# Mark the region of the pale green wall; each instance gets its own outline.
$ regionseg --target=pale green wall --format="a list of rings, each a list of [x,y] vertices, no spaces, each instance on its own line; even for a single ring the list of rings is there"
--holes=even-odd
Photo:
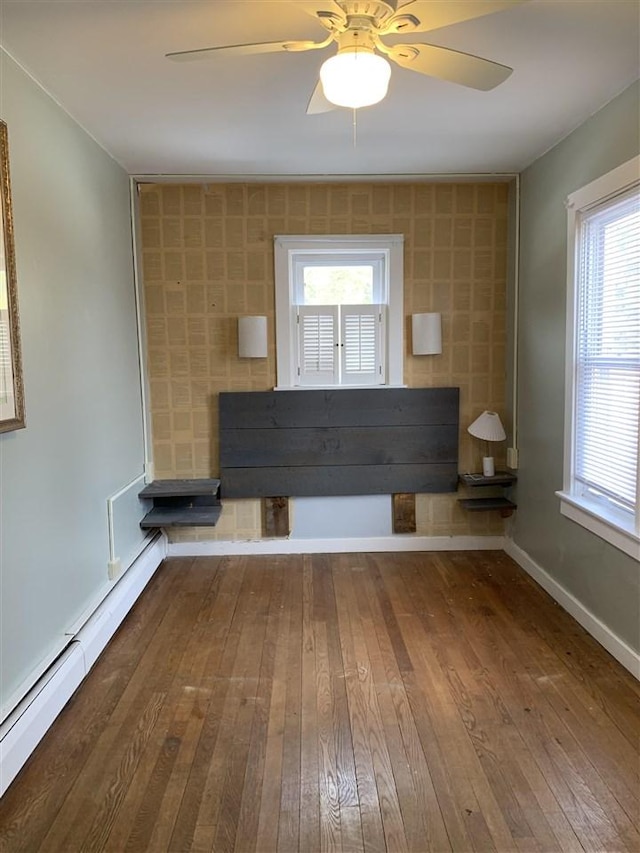
[[[86,608],[108,592],[107,563],[109,558],[106,499],[143,472],[143,439],[129,206],[128,178],[124,171],[0,50],[0,116],[8,125],[23,358],[27,429],[0,435],[1,533],[0,570],[1,626],[0,705],[8,703],[26,678],[28,684],[50,655],[65,642],[65,633]]]
[[[554,492],[562,487],[564,408],[567,232],[565,201],[568,194],[637,155],[640,151],[639,128],[640,83],[634,84],[526,170],[521,177],[521,202],[519,407],[520,468],[517,493],[518,505],[511,533],[516,544],[633,649],[640,650],[640,564],[560,514],[558,500]]]

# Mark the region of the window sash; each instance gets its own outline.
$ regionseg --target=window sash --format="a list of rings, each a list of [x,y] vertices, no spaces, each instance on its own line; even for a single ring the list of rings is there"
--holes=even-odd
[[[634,559],[640,562],[640,503],[637,496],[640,468],[638,457],[635,475],[636,493],[635,511],[622,507],[616,498],[604,491],[617,493],[620,490],[595,485],[601,478],[581,469],[578,458],[580,443],[578,420],[581,388],[585,372],[598,384],[598,372],[628,369],[637,371],[637,351],[627,345],[632,336],[620,335],[613,321],[623,317],[625,323],[629,321],[625,303],[624,315],[614,310],[602,327],[601,346],[592,346],[592,365],[580,364],[581,346],[585,340],[590,345],[599,338],[590,339],[584,335],[584,320],[579,319],[585,308],[585,291],[579,288],[584,271],[585,254],[581,245],[585,223],[593,216],[611,209],[627,195],[640,193],[640,156],[636,156],[570,194],[567,199],[567,327],[564,467],[563,489],[556,493],[560,499],[560,513]],[[616,395],[615,407],[608,404],[604,407],[609,416],[619,408]],[[608,436],[618,436],[618,417],[611,427]],[[620,465],[619,455],[610,465],[615,471]],[[611,376],[610,372],[607,378],[611,389]],[[635,421],[640,417],[636,407]],[[610,312],[610,306],[605,306],[605,313]],[[636,326],[635,341],[639,337]],[[592,458],[599,459],[597,452]]]
[[[577,283],[576,353],[574,432],[574,490],[632,515],[636,512],[638,496],[638,424],[640,407],[640,247],[637,236],[640,219],[640,198],[636,189],[615,199],[590,208],[578,217],[577,240]]]
[[[385,303],[388,297],[385,291],[387,257],[385,252],[368,252],[359,250],[345,253],[333,251],[316,252],[300,251],[294,252],[292,257],[293,303],[300,305],[305,305],[304,271],[307,266],[356,267],[368,266],[372,268],[372,304]]]

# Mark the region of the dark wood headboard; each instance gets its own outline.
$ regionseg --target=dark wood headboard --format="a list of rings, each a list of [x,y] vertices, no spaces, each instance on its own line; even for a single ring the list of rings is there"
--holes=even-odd
[[[457,489],[459,398],[459,388],[429,388],[425,389],[370,389],[300,390],[265,392],[225,392],[220,394],[219,404],[221,497],[228,498],[451,492]]]

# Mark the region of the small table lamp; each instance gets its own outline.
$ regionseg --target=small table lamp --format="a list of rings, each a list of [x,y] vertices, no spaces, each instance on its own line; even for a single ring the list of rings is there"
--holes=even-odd
[[[468,428],[468,432],[473,436],[487,442],[486,447],[486,453],[483,459],[483,476],[492,478],[495,474],[494,458],[489,455],[489,442],[494,442],[506,440],[506,434],[500,419],[497,413],[489,411],[484,411]]]

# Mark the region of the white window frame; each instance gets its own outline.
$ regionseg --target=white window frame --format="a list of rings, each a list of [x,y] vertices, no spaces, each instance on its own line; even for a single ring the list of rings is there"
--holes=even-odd
[[[574,477],[574,461],[576,453],[575,430],[576,382],[576,329],[578,305],[578,292],[577,265],[580,216],[585,211],[627,192],[635,186],[640,185],[640,156],[631,160],[573,193],[567,199],[568,222],[567,295],[567,336],[565,402],[564,468],[563,489],[556,493],[560,499],[560,510],[563,515],[584,527],[640,562],[640,500],[636,501],[635,517],[630,517],[629,513],[618,513],[607,504],[587,495]],[[638,481],[640,484],[640,452],[638,458]]]
[[[296,268],[306,257],[314,261],[321,257],[336,258],[338,264],[346,257],[362,257],[363,264],[378,260],[382,263],[382,290],[379,301],[387,305],[385,324],[385,342],[382,360],[385,366],[384,382],[373,387],[403,386],[404,344],[404,276],[403,266],[404,236],[400,234],[377,235],[276,235],[274,239],[277,374],[276,390],[319,386],[297,385],[298,348],[297,343],[296,313],[293,309],[298,302]],[[329,384],[323,387],[347,387],[339,384]],[[379,300],[374,293],[374,302]]]

